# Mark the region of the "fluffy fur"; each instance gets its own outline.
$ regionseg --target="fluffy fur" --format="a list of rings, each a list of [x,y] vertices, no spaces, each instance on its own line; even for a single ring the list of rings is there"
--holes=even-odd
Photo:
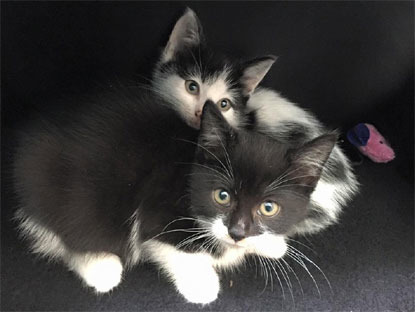
[[[286,99],[282,97],[275,91],[263,88],[258,88],[252,95],[247,103],[246,112],[251,116],[251,126],[254,130],[271,136],[283,142],[300,145],[328,131],[317,118],[311,113],[303,109]],[[323,169],[320,180],[311,196],[312,201],[309,208],[309,217],[296,227],[293,233],[299,233],[304,234],[317,232],[338,221],[339,216],[343,207],[351,200],[358,190],[358,184],[352,168],[348,159],[337,143]]]
[[[262,88],[256,88],[276,59],[274,56],[267,56],[243,63],[232,60],[228,60],[209,51],[205,43],[200,22],[193,10],[187,9],[185,13],[177,22],[170,36],[168,44],[163,51],[162,56],[154,71],[153,86],[159,94],[163,95],[191,126],[198,128],[199,122],[195,112],[202,109],[204,104],[209,100],[215,103],[220,98],[227,97],[233,101],[238,99],[230,110],[222,114],[234,128],[245,127],[271,136],[283,142],[299,146],[327,131],[314,115],[279,95],[276,91]],[[342,208],[351,200],[358,190],[358,183],[348,159],[337,143],[326,165],[323,170],[322,177],[312,195],[312,202],[309,208],[309,217],[293,230],[292,235],[297,233],[302,234],[315,233],[338,221]],[[196,98],[185,91],[184,84],[185,79],[193,79],[199,82],[204,94]],[[176,103],[181,103],[179,108]]]
[[[190,302],[205,304],[215,300],[220,290],[218,271],[241,264],[249,253],[270,261],[291,253],[286,242],[288,235],[318,231],[335,221],[342,205],[353,194],[356,184],[346,158],[335,144],[336,134],[321,135],[325,130],[314,117],[270,91],[255,89],[274,61],[275,57],[263,57],[244,63],[231,63],[204,51],[201,44],[200,23],[189,9],[176,25],[154,73],[152,93],[144,94],[139,88],[119,89],[86,98],[81,108],[36,121],[22,133],[14,165],[15,186],[22,205],[16,215],[22,235],[29,239],[34,252],[63,262],[97,292],[106,292],[117,286],[122,279],[123,271],[142,260],[157,263],[171,279],[180,293]],[[280,209],[273,217],[267,217],[259,212],[264,203],[275,203]],[[214,196],[216,190],[224,190],[231,197],[228,205],[219,205]],[[200,87],[196,96],[185,89],[187,80],[196,81]],[[230,100],[231,109],[219,113],[220,99]],[[195,129],[201,128],[199,137]]]
[[[266,56],[254,59],[248,62],[242,62],[235,60],[231,60],[209,49],[205,44],[200,23],[195,13],[188,8],[184,15],[178,20],[162,53],[161,57],[154,70],[152,82],[152,89],[172,105],[175,109],[191,127],[198,129],[200,125],[200,114],[206,102],[211,101],[219,106],[220,99],[229,99],[230,109],[223,113],[229,123],[236,127],[243,125],[245,117],[243,109],[249,96],[256,86],[260,82],[275,60],[275,56]],[[196,95],[189,93],[185,85],[185,81],[195,81],[199,87],[199,91]]]
[[[304,219],[311,192],[318,180],[320,171],[330,152],[336,139],[335,135],[326,135],[297,149],[252,131],[232,129],[212,102],[205,105],[199,137],[165,101],[151,94],[143,94],[142,90],[131,88],[115,90],[85,99],[80,110],[62,112],[50,119],[37,120],[22,132],[14,163],[15,186],[21,205],[16,215],[22,235],[29,239],[33,252],[63,262],[97,292],[108,292],[121,282],[124,269],[136,264],[141,260],[155,262],[171,278],[177,289],[188,301],[205,304],[215,300],[220,289],[218,270],[231,268],[243,262],[245,255],[254,254],[275,259],[284,255],[287,249],[285,237],[293,227]],[[264,201],[278,202],[281,211],[272,218],[259,215],[259,208]],[[231,197],[231,203],[228,207],[217,203],[212,195],[219,187],[227,190]],[[322,164],[307,160],[311,152]]]

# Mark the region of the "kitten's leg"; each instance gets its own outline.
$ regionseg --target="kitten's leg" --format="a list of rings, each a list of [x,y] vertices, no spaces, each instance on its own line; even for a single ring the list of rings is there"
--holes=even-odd
[[[97,292],[106,292],[118,285],[121,280],[123,268],[120,258],[114,254],[108,253],[87,253],[81,254],[68,250],[61,240],[59,236],[30,217],[25,214],[23,210],[18,210],[15,215],[15,219],[19,221],[19,228],[22,236],[30,238],[32,251],[36,253],[49,258],[62,260],[67,264],[70,269],[74,271],[83,278],[87,285],[95,288]],[[138,248],[135,253],[138,260]]]
[[[109,253],[93,253],[77,254],[73,253],[66,259],[65,259],[70,269],[76,272],[85,282],[89,286],[94,287],[96,291],[100,293],[107,292],[115,287],[121,282],[123,267],[120,259],[117,255]]]
[[[212,265],[213,261],[210,255],[199,253],[189,253],[181,251],[170,245],[155,241],[150,241],[146,243],[146,248],[151,259],[162,267],[172,280],[180,293],[190,302],[194,303],[205,304],[212,302],[217,298],[220,288],[219,278]]]

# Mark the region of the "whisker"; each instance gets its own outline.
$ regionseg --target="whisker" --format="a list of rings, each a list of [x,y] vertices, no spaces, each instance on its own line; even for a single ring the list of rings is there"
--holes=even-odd
[[[205,237],[207,237],[210,235],[206,232],[208,231],[201,231],[186,238],[179,242],[175,247],[178,249],[185,246],[190,244],[196,241]]]
[[[297,168],[288,172],[287,171],[291,168],[288,168],[285,172],[272,182],[268,185],[267,189],[270,188],[272,188],[271,189],[284,183],[293,179],[297,179],[301,177],[315,176],[316,175],[300,176],[294,177],[290,179],[284,179],[288,176],[291,175],[297,171],[309,165],[305,164]]]
[[[277,184],[281,184],[280,182],[286,177],[299,170],[304,167],[306,166],[304,165],[301,166],[296,168],[296,169],[289,171],[291,168],[289,167],[276,179],[272,182],[270,183],[269,187],[273,187],[272,186]]]
[[[218,136],[220,142],[225,154],[225,158],[229,168],[229,170],[231,174],[231,178],[234,179],[233,168],[231,164],[230,157],[227,151],[221,138],[217,133],[216,127],[214,130]]]
[[[287,190],[283,189],[285,190],[281,190],[281,193],[289,193],[296,197],[303,199],[307,201],[309,201],[309,198],[298,192],[293,190]]]
[[[293,273],[300,287],[301,292],[303,297],[304,297],[304,293],[301,282],[300,281],[297,275],[293,269],[288,263],[289,262],[285,261],[282,257],[281,260],[287,267],[289,271]]]
[[[300,256],[304,259],[306,260],[313,265],[316,269],[320,271],[320,272],[323,276],[327,283],[332,293],[333,293],[332,287],[330,282],[325,274],[320,267],[311,260],[300,251],[294,247],[292,246],[288,246],[291,248]]]
[[[263,259],[260,255],[258,259],[261,265],[261,270],[263,277],[264,275],[265,280],[265,284],[263,289],[261,293],[259,294],[261,295],[263,294],[265,290],[267,285],[268,285],[268,272],[265,266]]]
[[[162,232],[168,228],[168,226],[176,222],[184,220],[198,221],[198,219],[190,217],[186,217],[182,216],[184,217],[180,217],[173,220],[166,225],[162,230]]]
[[[204,228],[190,228],[186,229],[175,229],[167,231],[161,232],[149,239],[150,240],[154,239],[162,235],[169,234],[167,233],[180,232],[195,233],[200,231],[200,230]]]
[[[291,252],[292,251],[287,251],[287,255],[289,256],[303,268],[308,274],[311,278],[318,292],[319,296],[320,300],[321,298],[321,293],[316,281],[306,265],[305,264],[296,254]]]
[[[283,277],[288,287],[293,304],[295,307],[295,301],[292,288],[292,285],[288,275],[284,268],[281,264],[277,258],[275,264],[277,265],[280,270]]]
[[[273,264],[271,267],[277,277],[279,283],[281,288],[283,299],[284,301],[286,297],[285,296],[285,291],[281,280],[277,271],[274,266]]]
[[[229,178],[219,171],[215,169],[201,164],[195,163],[177,162],[179,164],[183,164],[199,166],[217,173],[219,176],[223,178],[223,180],[229,183],[231,183],[231,179],[230,181]]]
[[[317,252],[313,249],[305,244],[297,240],[289,238],[286,238],[286,239],[294,242],[298,244],[303,246],[311,251],[315,254],[317,255]]]
[[[183,139],[176,139],[178,140],[189,143],[193,144],[201,148],[207,152],[215,158],[221,165],[225,171],[228,176],[232,179],[233,177],[232,173],[229,170],[225,165],[213,152],[209,151],[209,150],[198,143]]]

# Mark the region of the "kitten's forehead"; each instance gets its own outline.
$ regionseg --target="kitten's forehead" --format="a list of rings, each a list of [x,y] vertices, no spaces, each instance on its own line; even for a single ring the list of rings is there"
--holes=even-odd
[[[241,71],[237,63],[235,63],[225,58],[221,55],[200,47],[190,48],[180,52],[176,56],[172,61],[162,64],[161,65],[163,70],[177,73],[181,78],[187,79],[191,76],[195,76],[199,78],[202,83],[211,83],[217,80],[221,80],[225,81],[229,87],[236,87],[238,83],[238,79],[241,75]]]
[[[255,132],[252,130],[245,130],[243,129],[238,132],[237,140],[234,145],[233,155],[235,163],[240,164],[241,167],[248,167],[244,172],[248,171],[261,172],[261,176],[267,176],[276,174],[287,166],[287,157],[288,146],[273,139],[266,135]]]
[[[234,99],[238,98],[238,92],[234,88],[234,83],[230,79],[230,71],[228,68],[224,68],[221,72],[217,72],[210,76],[203,77],[203,73],[196,73],[189,78],[198,82],[202,86],[202,90],[203,94],[207,99],[218,100],[224,97]]]

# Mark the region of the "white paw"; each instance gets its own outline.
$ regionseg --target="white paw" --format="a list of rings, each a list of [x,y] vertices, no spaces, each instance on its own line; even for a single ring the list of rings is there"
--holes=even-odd
[[[220,288],[220,284],[218,275],[213,268],[209,267],[204,267],[197,271],[189,270],[186,275],[176,276],[176,286],[178,290],[189,302],[194,303],[203,304],[207,304],[217,299]]]
[[[94,287],[97,292],[102,293],[109,291],[120,283],[122,277],[122,273],[123,269],[121,261],[119,257],[113,254],[107,254],[103,255],[99,255],[88,257],[87,261],[84,264],[81,271],[79,272],[85,281],[88,286]]]

